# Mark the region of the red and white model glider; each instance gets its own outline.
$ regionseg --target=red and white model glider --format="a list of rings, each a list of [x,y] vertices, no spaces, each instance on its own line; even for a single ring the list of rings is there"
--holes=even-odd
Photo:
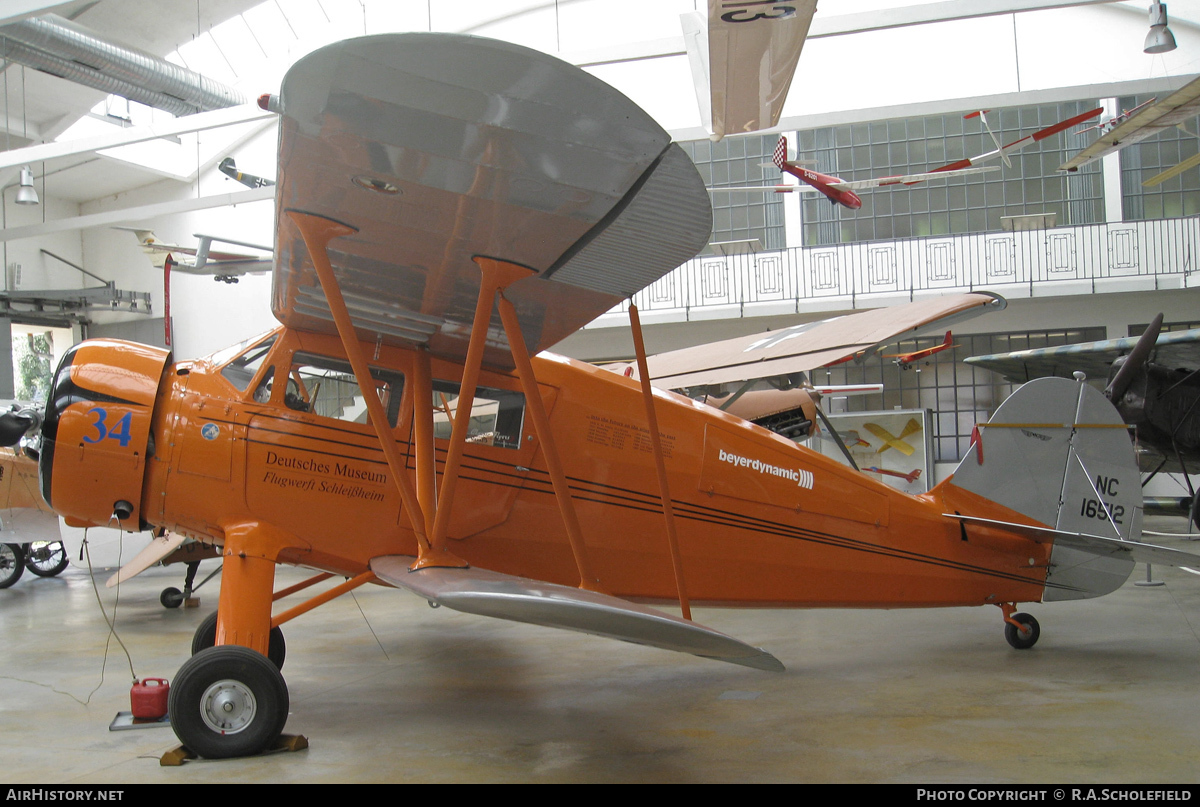
[[[787,136],[781,136],[773,156],[773,162],[781,171],[798,178],[804,185],[786,184],[767,186],[745,186],[709,189],[713,191],[800,192],[821,192],[833,203],[852,209],[860,209],[863,201],[854,191],[896,185],[909,185],[936,179],[943,179],[998,170],[998,167],[978,167],[983,163],[999,158],[1009,165],[1008,155],[1100,114],[1103,109],[1097,108],[1058,123],[1002,146],[987,125],[983,112],[970,113],[966,118],[979,117],[996,144],[996,149],[975,157],[962,159],[928,172],[851,181],[803,168],[799,162],[787,160]]]

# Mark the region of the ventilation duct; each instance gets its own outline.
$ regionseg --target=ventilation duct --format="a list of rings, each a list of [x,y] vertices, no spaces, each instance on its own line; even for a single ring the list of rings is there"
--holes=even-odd
[[[87,29],[56,15],[44,15],[0,27],[0,55],[13,62],[180,116],[243,104],[247,100],[240,92],[226,85],[147,53],[103,39]]]

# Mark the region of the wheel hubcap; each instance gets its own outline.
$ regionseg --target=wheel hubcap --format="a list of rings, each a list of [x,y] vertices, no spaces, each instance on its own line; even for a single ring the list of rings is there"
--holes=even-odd
[[[226,679],[214,683],[206,689],[201,699],[201,715],[204,722],[213,731],[223,734],[235,734],[245,729],[253,722],[256,712],[256,703],[253,693],[242,682]]]

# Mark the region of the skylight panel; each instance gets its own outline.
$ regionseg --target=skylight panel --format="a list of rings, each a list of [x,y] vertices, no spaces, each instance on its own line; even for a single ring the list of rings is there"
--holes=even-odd
[[[309,41],[322,41],[327,34],[331,24],[319,2],[315,0],[290,0],[279,6],[298,39],[308,45]]]
[[[240,14],[210,29],[210,34],[234,73],[240,79],[245,78],[248,74],[253,73],[266,57],[264,50],[255,38],[248,25]]]
[[[284,56],[297,39],[297,35],[275,0],[269,0],[244,12],[242,16],[252,32],[255,39],[266,52],[268,60]]]
[[[214,80],[231,84],[236,81],[237,77],[229,63],[208,32],[203,32],[191,41],[181,46],[178,51],[186,65],[192,70]]]

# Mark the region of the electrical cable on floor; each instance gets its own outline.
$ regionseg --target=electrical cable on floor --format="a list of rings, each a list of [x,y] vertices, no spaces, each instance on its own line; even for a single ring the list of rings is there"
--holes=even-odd
[[[128,662],[132,678],[134,682],[138,681],[130,653],[117,633],[115,627],[115,621],[120,595],[120,578],[118,572],[118,580],[112,619],[110,619],[105,609],[97,587],[91,562],[87,528],[84,529],[83,550],[87,561],[89,576],[100,610],[109,628],[102,663],[100,681],[88,696],[88,702],[104,683],[104,677],[111,640],[115,638],[125,654]],[[119,540],[118,569],[121,565],[123,548],[123,541]]]
[[[390,661],[390,657],[386,650],[382,644],[370,623],[357,598],[354,591],[351,591],[350,594],[362,616],[365,623],[384,655],[386,659]]]

